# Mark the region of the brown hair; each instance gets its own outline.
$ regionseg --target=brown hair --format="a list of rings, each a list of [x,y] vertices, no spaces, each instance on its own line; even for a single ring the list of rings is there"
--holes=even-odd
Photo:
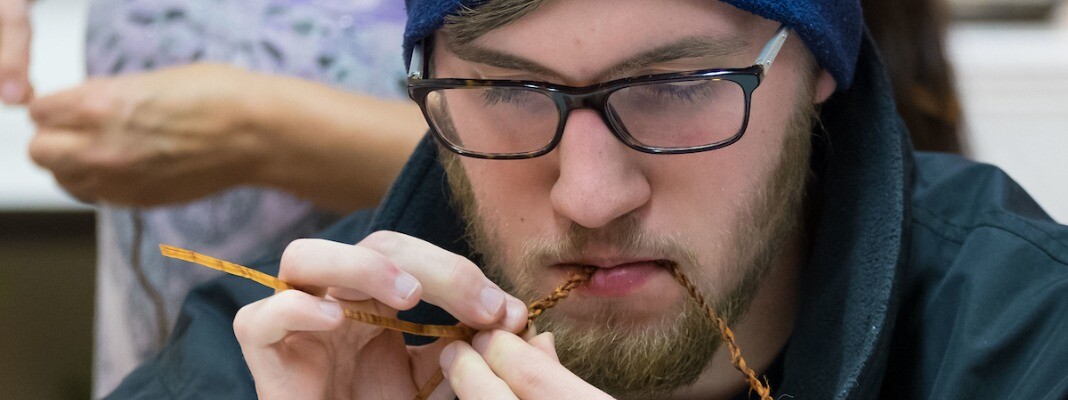
[[[545,0],[496,0],[487,2],[474,8],[463,6],[456,15],[450,15],[446,16],[443,30],[457,46],[469,43],[488,32],[511,23],[527,15],[543,4]]]
[[[944,50],[945,27],[947,19],[942,0],[862,0],[866,22],[880,50],[894,89],[899,112],[909,130],[915,149],[922,150],[961,153],[965,150],[965,143],[961,135],[962,115],[953,81],[953,72]]]

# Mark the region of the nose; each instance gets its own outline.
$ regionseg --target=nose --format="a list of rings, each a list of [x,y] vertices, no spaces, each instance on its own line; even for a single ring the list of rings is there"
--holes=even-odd
[[[559,164],[559,176],[553,186],[550,196],[553,207],[558,214],[586,228],[601,228],[616,219],[640,208],[649,201],[651,192],[649,183],[639,159],[649,156],[629,148],[615,137],[598,114],[594,110],[583,109],[571,112],[566,122],[563,136],[555,151]]]

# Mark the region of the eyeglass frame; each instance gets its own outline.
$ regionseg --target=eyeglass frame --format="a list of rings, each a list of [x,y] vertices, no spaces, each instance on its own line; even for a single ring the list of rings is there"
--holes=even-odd
[[[426,78],[428,65],[424,60],[423,47],[426,41],[422,41],[414,45],[407,82],[409,97],[419,105],[435,139],[450,151],[463,156],[482,159],[529,159],[544,155],[556,148],[562,138],[567,118],[573,109],[594,109],[615,137],[632,149],[649,154],[687,154],[715,150],[731,145],[741,139],[747,128],[750,116],[752,94],[764,79],[789,35],[789,28],[781,24],[774,36],[769,40],[752,66],[744,68],[721,68],[628,77],[581,87],[554,84],[546,82],[518,80],[441,78]],[[608,96],[619,90],[642,84],[681,82],[694,80],[696,78],[715,78],[732,82],[738,85],[744,93],[745,110],[741,126],[738,132],[729,138],[706,145],[674,148],[662,148],[643,145],[631,136],[618,117],[614,117],[607,105]],[[488,153],[466,150],[450,142],[435,126],[434,120],[429,113],[426,100],[431,92],[439,90],[476,87],[495,87],[525,89],[548,95],[554,103],[558,112],[557,130],[550,142],[538,150],[515,153]]]

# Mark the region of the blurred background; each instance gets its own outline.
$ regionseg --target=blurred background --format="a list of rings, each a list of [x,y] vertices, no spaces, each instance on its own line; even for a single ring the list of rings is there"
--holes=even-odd
[[[95,276],[95,229],[93,209],[70,198],[53,182],[51,174],[31,164],[25,149],[34,131],[24,108],[0,108],[0,377],[1,399],[84,399],[90,395],[93,295]],[[953,19],[947,30],[946,51],[954,69],[963,113],[965,151],[971,158],[999,165],[1026,188],[1055,219],[1063,223],[1068,221],[1068,157],[1064,156],[1068,146],[1068,6],[1054,0],[952,0],[949,10]],[[76,85],[84,79],[84,46],[87,0],[39,0],[32,11],[35,32],[31,76],[39,95]]]

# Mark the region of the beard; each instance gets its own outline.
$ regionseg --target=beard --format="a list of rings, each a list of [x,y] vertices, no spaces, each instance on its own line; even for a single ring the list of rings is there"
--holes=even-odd
[[[623,216],[604,227],[592,229],[573,223],[563,235],[527,239],[515,260],[505,259],[497,230],[481,216],[471,185],[457,156],[440,147],[455,205],[466,222],[466,238],[474,251],[482,256],[487,276],[519,299],[536,300],[547,294],[536,278],[548,266],[580,256],[589,243],[596,243],[599,248],[623,249],[622,257],[641,255],[673,260],[709,300],[711,305],[728,324],[732,324],[744,315],[761,283],[776,263],[786,243],[800,231],[804,211],[803,200],[809,176],[810,136],[816,111],[809,101],[811,92],[803,91],[800,104],[789,120],[779,159],[730,228],[720,243],[691,243],[685,237],[645,233],[635,215]],[[719,347],[721,338],[717,327],[691,299],[683,298],[653,321],[638,324],[628,317],[628,310],[593,298],[582,305],[591,319],[579,322],[548,310],[537,319],[538,330],[553,332],[560,363],[589,383],[618,398],[660,397],[694,383],[706,369]],[[716,258],[700,264],[695,250],[698,246]],[[717,280],[731,282],[726,288],[716,285]]]

